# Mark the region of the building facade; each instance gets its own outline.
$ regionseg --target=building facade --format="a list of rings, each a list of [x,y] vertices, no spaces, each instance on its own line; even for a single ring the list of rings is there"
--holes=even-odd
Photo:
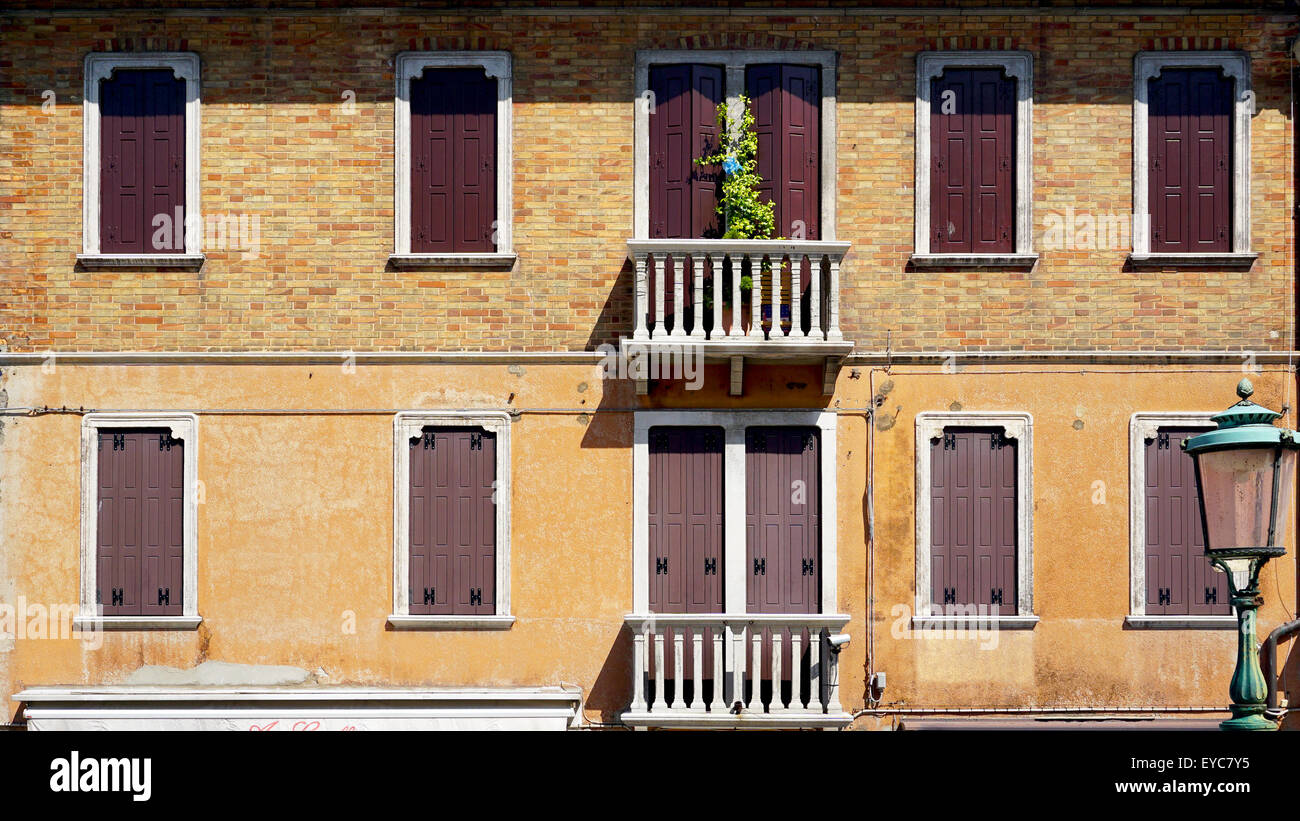
[[[339,7],[290,1],[274,8],[176,3],[166,12],[21,2],[0,13],[0,404],[0,603],[10,603],[0,655],[6,721],[31,727],[889,727],[927,713],[1207,717],[1225,708],[1236,637],[1224,586],[1203,560],[1182,440],[1230,403],[1241,376],[1295,427],[1294,10],[1284,3],[1033,4],[784,5],[743,10],[626,3]],[[752,111],[761,197],[774,205],[774,239],[724,238],[718,205],[728,170],[697,161],[723,142],[717,108]],[[1261,631],[1296,617],[1295,554],[1268,565]],[[1296,692],[1296,659],[1283,645],[1280,690]]]

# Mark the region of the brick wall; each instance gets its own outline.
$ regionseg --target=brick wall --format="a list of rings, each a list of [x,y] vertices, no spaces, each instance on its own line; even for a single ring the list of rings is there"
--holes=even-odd
[[[1281,14],[879,16],[792,13],[788,16],[636,16],[628,14],[365,14],[68,17],[0,16],[0,335],[11,350],[451,349],[573,350],[631,333],[631,272],[624,245],[632,227],[632,64],[637,48],[829,48],[839,53],[839,236],[854,243],[843,270],[842,325],[863,348],[881,349],[890,330],[894,349],[1285,349],[1292,338],[1293,273],[1289,38],[1296,22]],[[1132,55],[1140,49],[1233,48],[1251,54],[1257,109],[1252,128],[1252,246],[1261,256],[1252,270],[1124,270],[1128,244],[1104,249],[1046,250],[1034,271],[911,271],[915,54],[939,48],[1024,48],[1035,55],[1034,164],[1035,239],[1065,214],[1128,217],[1131,204]],[[195,50],[203,60],[203,211],[258,219],[260,253],[210,250],[203,271],[81,271],[74,262],[81,245],[82,60],[89,50]],[[385,264],[392,248],[393,56],[401,50],[424,49],[506,49],[514,54],[515,245],[520,257],[514,271],[392,271]],[[47,89],[55,93],[53,110],[42,108]]]

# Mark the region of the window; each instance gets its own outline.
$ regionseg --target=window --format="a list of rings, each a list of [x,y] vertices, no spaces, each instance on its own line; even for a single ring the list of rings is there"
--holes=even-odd
[[[1181,441],[1214,427],[1211,412],[1199,413],[1135,413],[1130,424],[1130,542],[1131,604],[1126,623],[1135,627],[1234,627],[1225,576],[1212,567],[1205,555],[1193,460],[1181,448]]]
[[[943,620],[990,619],[1005,627],[1032,627],[1038,618],[1032,614],[1032,417],[1017,413],[926,412],[917,415],[916,444],[917,486],[916,511],[916,604],[914,626]]]
[[[634,505],[634,608],[637,613],[727,613],[816,614],[836,606],[834,413],[650,411],[636,413],[634,455],[635,484]]]
[[[914,265],[1030,265],[1037,259],[1032,249],[1031,132],[1032,58],[1025,52],[929,52],[918,55],[916,104],[917,162]]]
[[[82,418],[82,579],[81,606],[77,621],[110,628],[194,628],[199,622],[196,603],[196,417],[188,414],[93,414]]]
[[[511,208],[511,58],[507,52],[405,52],[397,57],[396,117],[395,252],[389,259],[398,267],[461,265],[508,267],[513,264]]]
[[[1131,259],[1135,264],[1200,263],[1251,265],[1256,255],[1249,251],[1249,145],[1251,106],[1249,58],[1244,54],[1228,52],[1142,52],[1135,59],[1134,147],[1134,246]]]
[[[719,168],[697,166],[693,161],[718,144],[716,106],[723,101],[735,107],[742,93],[750,98],[759,141],[758,158],[763,198],[774,203],[777,236],[808,240],[834,240],[835,179],[835,58],[831,52],[731,51],[639,51],[636,66],[638,104],[636,108],[635,235],[639,238],[715,238],[720,234],[717,213]]]
[[[445,412],[403,412],[395,419],[394,466],[395,517],[393,614],[388,621],[395,628],[508,628],[514,621],[509,609],[509,415],[502,413]]]
[[[199,57],[191,53],[91,54],[85,58],[84,115],[83,253],[77,257],[85,267],[161,265],[197,268],[203,261],[200,245],[201,231],[186,228],[199,223]]]

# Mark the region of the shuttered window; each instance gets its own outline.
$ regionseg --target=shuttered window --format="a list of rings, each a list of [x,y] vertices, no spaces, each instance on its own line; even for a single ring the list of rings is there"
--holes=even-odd
[[[930,248],[933,253],[1009,253],[1015,250],[1015,132],[1016,80],[1006,77],[1001,69],[950,69],[931,81],[930,173]]]
[[[816,428],[790,427],[749,427],[745,439],[746,478],[747,612],[762,613],[820,613],[821,550],[820,537],[820,431]]]
[[[715,166],[699,166],[693,160],[715,151],[718,146],[717,106],[723,102],[723,70],[720,66],[677,64],[656,66],[650,68],[650,87],[655,105],[650,114],[650,229],[652,238],[715,238],[719,236],[718,197],[719,169]]]
[[[184,443],[165,430],[101,429],[98,433],[98,453],[96,551],[97,602],[107,616],[156,616],[181,615],[183,587]]]
[[[498,250],[495,236],[497,207],[496,175],[497,81],[477,68],[428,68],[410,83],[410,197],[411,209],[410,248],[415,253],[489,253]]]
[[[1181,450],[1182,441],[1209,428],[1161,428],[1154,439],[1145,440],[1145,537],[1146,615],[1228,615],[1231,611],[1225,575],[1213,569],[1205,555],[1193,459]]]
[[[820,239],[820,124],[821,86],[820,69],[810,66],[771,64],[749,66],[746,71],[746,95],[751,99],[758,142],[758,171],[763,180],[759,193],[775,205],[776,236],[812,240]]]
[[[946,616],[955,607],[981,606],[990,615],[1015,615],[1017,601],[1016,578],[1017,520],[1016,441],[1005,437],[1001,429],[973,428],[946,428],[942,436],[931,441],[931,468],[930,505],[932,613]]]
[[[723,572],[723,435],[721,428],[667,426],[650,429],[649,541],[650,545],[650,608],[653,612],[716,613],[723,611],[722,584]]]
[[[1231,144],[1232,82],[1217,69],[1167,69],[1149,81],[1149,190],[1151,251],[1169,253],[1221,252],[1231,251]]]
[[[184,244],[175,242],[184,224],[185,186],[185,81],[175,77],[171,69],[121,69],[100,83],[100,240],[102,253],[162,254],[184,252]],[[155,217],[166,216],[166,222],[155,226]]]
[[[409,441],[409,497],[410,613],[414,615],[492,615],[495,611],[496,512],[493,495],[496,476],[496,434],[474,428],[425,428]]]

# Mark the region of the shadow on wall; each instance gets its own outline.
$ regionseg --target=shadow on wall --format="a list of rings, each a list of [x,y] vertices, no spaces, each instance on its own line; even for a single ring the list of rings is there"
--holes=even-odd
[[[615,281],[607,294],[605,302],[594,324],[586,346],[586,350],[595,350],[602,344],[618,345],[620,336],[631,336],[634,324],[634,306],[633,302],[634,270],[631,259],[625,259]]]
[[[621,628],[588,695],[585,706],[588,711],[599,711],[599,721],[606,724],[616,722],[619,714],[630,705],[632,684],[632,642],[630,632],[625,628]]]

